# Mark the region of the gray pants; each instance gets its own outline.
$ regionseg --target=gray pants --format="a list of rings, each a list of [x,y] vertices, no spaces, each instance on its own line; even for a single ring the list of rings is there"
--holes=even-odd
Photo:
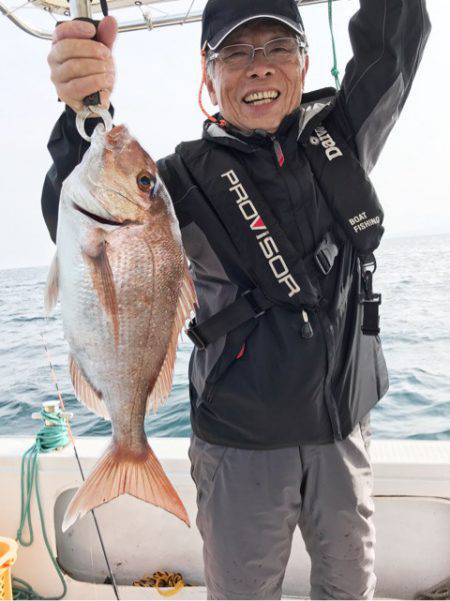
[[[310,590],[311,599],[372,599],[375,591],[374,557],[375,531],[373,521],[373,475],[369,455],[369,413],[345,440],[323,445],[303,444],[299,446],[272,450],[249,450],[210,444],[193,435],[190,446],[191,473],[197,488],[197,525],[202,537],[205,572],[208,599],[280,599],[283,580],[295,527],[299,526],[311,561]]]

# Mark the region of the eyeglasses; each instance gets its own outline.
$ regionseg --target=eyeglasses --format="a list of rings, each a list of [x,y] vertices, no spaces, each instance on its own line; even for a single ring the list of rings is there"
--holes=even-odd
[[[281,64],[294,58],[297,54],[299,49],[307,49],[307,42],[297,37],[283,37],[266,42],[263,46],[257,47],[250,44],[237,44],[226,46],[216,52],[209,53],[208,62],[218,59],[224,63],[227,67],[236,68],[244,68],[250,65],[254,61],[256,50],[262,50],[267,60],[276,64]]]

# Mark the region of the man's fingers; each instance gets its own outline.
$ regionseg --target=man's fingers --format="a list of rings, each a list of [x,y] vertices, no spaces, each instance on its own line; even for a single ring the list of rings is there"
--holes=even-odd
[[[114,74],[114,64],[112,58],[107,60],[87,59],[70,59],[61,64],[54,65],[51,78],[54,84],[60,85],[62,83],[66,83],[73,79],[81,78],[85,76],[107,74]]]
[[[96,39],[104,44],[111,49],[113,45],[116,38],[118,29],[117,22],[115,18],[111,16],[107,16],[99,23],[97,35]]]
[[[99,24],[97,34],[95,26],[85,21],[68,21],[59,25],[54,32],[52,48],[47,58],[51,72],[51,79],[55,85],[59,98],[77,112],[84,109],[82,99],[89,95],[99,91],[102,108],[109,108],[110,103],[109,98],[115,83],[115,72],[111,49],[117,34],[117,21],[112,17],[105,17]],[[96,40],[92,39],[96,34]]]
[[[74,20],[62,23],[55,28],[52,39],[54,44],[63,39],[92,39],[96,32],[95,26],[87,22]]]
[[[114,85],[114,74],[106,74],[104,75],[93,75],[75,79],[65,83],[60,84],[58,87],[59,93],[61,99],[70,98],[78,99],[83,98],[100,90],[111,90]]]
[[[53,47],[49,55],[48,60],[50,66],[57,64],[61,64],[70,59],[75,59],[86,58],[102,60],[111,58],[111,51],[103,43],[85,39],[63,39],[56,43]]]
[[[103,89],[105,90],[100,90],[100,105],[104,108],[108,109],[110,105],[110,100],[111,90]]]

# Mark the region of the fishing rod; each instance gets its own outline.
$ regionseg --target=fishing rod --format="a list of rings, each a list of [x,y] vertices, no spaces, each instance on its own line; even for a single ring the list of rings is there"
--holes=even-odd
[[[116,599],[120,600],[118,589],[114,574],[111,567],[104,542],[96,516],[94,509],[90,511],[92,515],[95,527],[107,568]],[[41,336],[47,359],[49,363],[52,379],[56,389],[57,395],[62,411],[67,414],[62,396],[52,362],[44,334],[41,331]],[[83,482],[86,480],[77,449],[74,437],[70,427],[68,418],[66,418],[66,424],[69,437]]]

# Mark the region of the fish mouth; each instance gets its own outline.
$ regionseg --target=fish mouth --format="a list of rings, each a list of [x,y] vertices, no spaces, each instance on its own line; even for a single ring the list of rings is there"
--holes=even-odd
[[[121,226],[133,224],[134,222],[130,220],[118,221],[111,219],[107,219],[98,215],[94,214],[78,205],[72,201],[73,208],[77,211],[81,213],[92,220],[103,225],[117,226]]]

